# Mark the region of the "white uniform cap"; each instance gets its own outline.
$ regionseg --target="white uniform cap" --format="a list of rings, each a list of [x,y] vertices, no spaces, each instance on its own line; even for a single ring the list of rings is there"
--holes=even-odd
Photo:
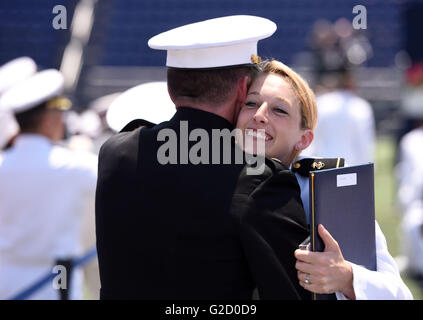
[[[143,119],[154,123],[158,123],[169,120],[173,116],[176,111],[176,108],[169,96],[166,82],[148,82],[129,89],[116,98],[111,104],[107,112],[106,117],[107,123],[111,129],[117,132],[123,129],[126,124],[135,119]]]
[[[100,97],[90,102],[87,108],[94,111],[98,114],[102,116],[105,115],[108,109],[111,104],[118,96],[122,94],[122,92],[117,92],[103,96]]]
[[[50,69],[39,72],[32,76],[20,82],[4,93],[0,98],[0,110],[8,110],[15,113],[26,111],[59,95],[63,92],[64,84],[64,79],[61,73],[54,69]]]
[[[269,37],[276,31],[277,27],[275,23],[267,19],[255,16],[241,15],[236,15],[212,19],[179,27],[152,37],[148,42],[150,48],[162,50],[167,50],[167,60],[166,64],[168,67],[183,68],[211,68],[249,64],[253,62],[252,57],[257,55],[257,44],[259,40]]]
[[[0,150],[4,148],[13,136],[14,136],[18,133],[19,129],[19,127],[16,121],[11,113],[7,112],[0,111]]]
[[[66,116],[66,120],[65,120],[68,132],[72,135],[81,134],[94,138],[100,135],[101,131],[101,120],[98,114],[93,110],[88,109],[80,114],[74,111],[70,111]]]
[[[415,88],[417,89],[411,89],[407,90],[405,95],[404,96],[402,104],[402,113],[408,117],[413,118],[423,118],[423,91],[419,88]]]
[[[0,95],[10,88],[14,85],[34,74],[37,70],[36,63],[29,57],[22,57],[11,60],[0,67]]]

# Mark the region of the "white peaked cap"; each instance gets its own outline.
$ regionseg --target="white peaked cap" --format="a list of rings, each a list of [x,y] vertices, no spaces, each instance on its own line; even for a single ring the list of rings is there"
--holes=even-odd
[[[61,73],[54,69],[49,69],[37,73],[34,75],[20,82],[4,93],[0,98],[0,110],[9,110],[10,112],[17,113],[28,110],[61,94],[62,94],[64,86],[64,79]]]
[[[402,106],[402,113],[406,115],[411,118],[423,118],[423,91],[419,88],[417,89],[412,89],[407,91],[406,94],[403,99]]]
[[[165,121],[170,120],[176,111],[176,108],[168,93],[166,82],[148,82],[129,89],[117,97],[111,104],[106,114],[106,119],[107,123],[111,129],[117,132],[121,130],[131,121],[137,119],[143,119],[155,123],[159,123]]]
[[[32,75],[37,71],[37,67],[35,62],[29,57],[20,57],[10,61],[6,63],[0,67],[0,95],[10,88],[16,84]]]
[[[265,18],[245,15],[230,16],[212,19],[183,26],[176,28],[152,37],[148,42],[149,47],[161,50],[167,50],[167,60],[166,64],[168,67],[183,68],[211,68],[249,64],[253,63],[252,56],[257,55],[257,45],[258,41],[269,37],[276,31],[277,27],[275,23]]]

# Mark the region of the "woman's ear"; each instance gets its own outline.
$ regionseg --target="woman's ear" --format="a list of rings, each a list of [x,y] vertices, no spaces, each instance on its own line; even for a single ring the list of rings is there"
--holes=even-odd
[[[312,143],[314,136],[314,134],[312,130],[308,129],[306,129],[301,136],[301,140],[295,145],[295,149],[298,151],[301,151],[305,149]]]

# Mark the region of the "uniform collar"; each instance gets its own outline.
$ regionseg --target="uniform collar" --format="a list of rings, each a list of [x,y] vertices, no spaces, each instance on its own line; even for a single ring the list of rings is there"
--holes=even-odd
[[[193,128],[216,129],[224,129],[226,128],[230,130],[234,129],[234,125],[224,118],[213,113],[205,111],[198,109],[187,107],[178,107],[176,112],[171,121],[188,121],[189,127]]]
[[[26,148],[30,146],[32,147],[41,148],[50,148],[52,145],[51,141],[46,137],[40,134],[19,134],[14,143],[14,146],[20,148]]]
[[[290,168],[293,172],[305,177],[309,176],[310,171],[314,171],[318,170],[329,169],[337,168],[345,166],[345,162],[343,158],[321,158],[317,157],[315,158],[305,157],[300,158],[302,159],[297,158],[296,161],[291,164]]]

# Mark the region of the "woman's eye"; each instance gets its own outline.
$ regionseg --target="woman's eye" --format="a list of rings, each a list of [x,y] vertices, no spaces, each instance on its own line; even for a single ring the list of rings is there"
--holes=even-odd
[[[289,113],[284,110],[284,109],[276,107],[275,106],[274,110],[276,113],[285,114],[289,115],[287,114]]]
[[[246,106],[255,107],[258,105],[256,103],[251,101],[247,101],[245,104]]]

